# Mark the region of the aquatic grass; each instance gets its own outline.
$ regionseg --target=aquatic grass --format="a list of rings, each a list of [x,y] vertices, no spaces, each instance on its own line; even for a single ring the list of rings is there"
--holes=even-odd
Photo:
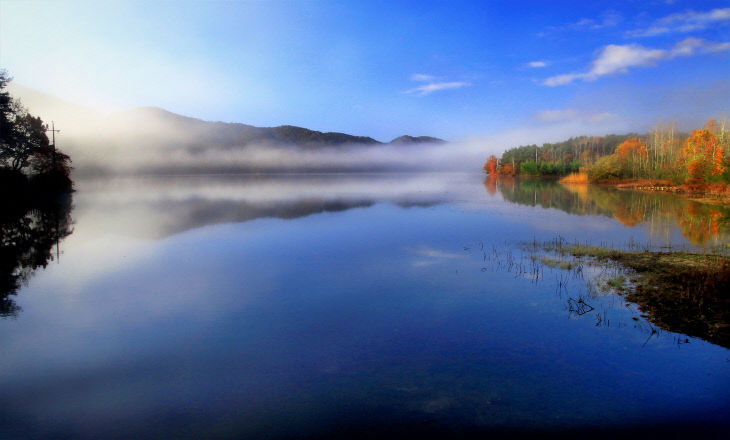
[[[626,284],[626,277],[623,275],[618,275],[614,277],[613,277],[607,281],[607,285],[611,287],[616,289],[621,288]]]
[[[559,238],[539,247],[563,259],[570,258],[614,271],[613,275],[594,279],[600,292],[615,292],[623,295],[630,301],[637,303],[642,311],[647,314],[650,321],[662,328],[703,338],[726,347],[730,346],[730,267],[730,256],[718,253],[704,253],[684,251],[653,251],[651,244],[631,242],[623,249],[590,245],[586,243],[569,244]],[[570,266],[565,261],[544,257],[539,260],[553,267],[562,268]]]
[[[554,259],[546,257],[540,258],[540,262],[546,266],[551,267],[556,267],[565,270],[571,270],[576,264],[572,261],[558,259]]]
[[[532,284],[547,283],[553,286],[555,295],[563,301],[565,311],[572,317],[592,320],[596,327],[620,327],[630,325],[639,330],[648,334],[647,343],[655,336],[659,334],[657,325],[639,318],[640,307],[628,309],[630,315],[637,315],[625,317],[623,310],[632,305],[627,300],[627,294],[634,288],[638,281],[636,272],[611,259],[600,260],[590,255],[591,243],[570,242],[559,236],[547,242],[541,242],[535,239],[516,247],[508,242],[486,245],[478,244],[483,262],[481,272],[496,271],[512,273],[515,278],[529,279]],[[613,319],[609,316],[613,308],[619,315]],[[646,244],[634,243],[635,247],[645,248]],[[582,250],[575,255],[570,251],[578,248]],[[604,250],[605,255],[609,255],[612,250]],[[625,318],[634,318],[627,323]],[[666,328],[676,332],[681,330]],[[471,250],[471,246],[463,246]]]

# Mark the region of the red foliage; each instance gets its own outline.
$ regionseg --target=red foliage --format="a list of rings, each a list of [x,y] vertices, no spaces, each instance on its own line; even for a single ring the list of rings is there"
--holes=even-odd
[[[687,139],[683,152],[686,162],[689,174],[688,183],[700,183],[706,181],[709,176],[714,175],[722,174],[726,168],[724,162],[724,146],[717,138],[714,133],[714,121],[710,120],[706,128],[702,129],[694,130],[691,136]]]
[[[496,171],[498,163],[498,159],[495,155],[490,155],[483,168],[488,174],[492,175],[496,174]]]

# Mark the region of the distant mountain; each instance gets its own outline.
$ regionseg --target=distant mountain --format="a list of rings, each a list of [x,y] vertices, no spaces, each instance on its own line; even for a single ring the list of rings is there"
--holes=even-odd
[[[404,135],[394,139],[389,143],[394,144],[408,144],[429,143],[433,143],[437,144],[442,143],[446,143],[446,141],[438,138],[426,136],[420,136],[416,137]]]
[[[339,158],[339,166],[325,161],[326,155],[339,150],[366,150],[374,147],[387,148],[397,145],[407,145],[444,143],[440,138],[401,136],[386,144],[370,137],[334,132],[323,132],[295,126],[260,127],[239,123],[217,122],[179,115],[157,107],[144,107],[106,113],[68,103],[60,99],[11,82],[8,88],[11,94],[29,108],[32,114],[41,116],[45,122],[55,121],[56,128],[60,128],[59,147],[72,156],[76,170],[114,170],[124,172],[158,172],[163,169],[193,171],[197,169],[208,171],[231,170],[251,171],[301,168],[321,170],[342,166],[343,160]],[[347,164],[344,169],[365,169],[382,168],[384,160],[374,160],[377,164]],[[311,153],[305,158],[293,158],[288,152]],[[319,157],[311,156],[319,151]]]
[[[354,144],[364,145],[381,144],[371,137],[357,136],[336,132],[322,132],[295,126],[287,125],[272,127],[260,127],[239,123],[213,122],[180,115],[155,107],[140,107],[116,113],[111,116],[119,119],[120,123],[137,127],[148,125],[149,121],[156,121],[162,124],[159,128],[163,131],[193,132],[186,143],[190,147],[203,146],[207,148],[213,145],[225,148],[241,147],[256,143],[291,145],[313,148],[320,146],[330,146]]]
[[[361,145],[374,145],[383,143],[367,136],[358,136],[337,132],[322,132],[292,125],[285,125],[273,127],[258,127],[245,124],[207,121],[196,118],[179,115],[157,107],[142,107],[109,113],[105,115],[91,109],[68,103],[60,99],[11,82],[9,89],[13,96],[20,99],[33,113],[48,121],[54,120],[63,125],[78,129],[72,121],[64,121],[70,115],[75,118],[104,120],[115,133],[113,126],[130,126],[136,132],[142,132],[148,135],[152,125],[156,125],[157,132],[193,132],[185,143],[192,147],[197,146],[241,147],[251,143],[265,143],[288,144],[309,147],[356,144]],[[441,143],[446,141],[434,137],[424,136],[415,137],[405,135],[392,140],[390,144]]]

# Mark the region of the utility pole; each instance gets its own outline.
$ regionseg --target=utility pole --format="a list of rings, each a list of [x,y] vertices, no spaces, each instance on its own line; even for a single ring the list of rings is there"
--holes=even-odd
[[[46,124],[46,131],[48,131],[52,132],[52,144],[54,151],[56,150],[55,137],[55,133],[58,132],[60,133],[60,128],[59,130],[55,129],[55,124],[53,120],[52,122],[51,129],[48,129],[48,127]]]
[[[55,173],[56,167],[56,151],[55,136],[56,132],[60,132],[60,128],[59,130],[55,129],[55,124],[53,120],[52,122],[51,129],[48,129],[48,127],[46,124],[46,131],[48,131],[52,132],[52,139],[53,155],[52,153],[53,169]]]
[[[55,125],[54,121],[52,121],[50,130],[46,124],[46,132],[50,131],[52,134],[52,143],[53,151],[52,155],[53,163],[53,171],[56,172],[56,152],[55,135],[57,132],[60,133],[60,129],[55,129]],[[54,212],[56,222],[56,226],[55,230],[56,234],[56,260],[57,264],[60,264],[60,251],[59,244],[60,240],[59,229],[59,221],[58,212]]]

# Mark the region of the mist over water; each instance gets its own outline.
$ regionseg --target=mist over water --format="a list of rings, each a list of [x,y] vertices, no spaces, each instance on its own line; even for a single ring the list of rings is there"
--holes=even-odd
[[[359,144],[351,141],[345,144],[328,144],[313,142],[303,138],[294,143],[272,139],[269,129],[237,123],[210,122],[174,114],[158,108],[140,108],[121,111],[102,112],[70,104],[19,85],[13,85],[10,91],[35,113],[49,121],[53,120],[61,132],[58,138],[59,147],[72,156],[78,175],[101,173],[124,174],[313,171],[359,171],[478,170],[484,158],[485,142],[409,143],[402,144],[376,143]],[[429,133],[408,133],[418,135]]]
[[[561,236],[570,241],[647,242],[695,247],[728,239],[722,223],[716,236],[701,236],[674,216],[683,211],[693,212],[698,227],[715,212],[698,211],[671,195],[625,195],[609,192],[575,192],[553,183],[485,180],[480,173],[332,174],[319,175],[125,176],[78,179],[71,213],[73,233],[60,241],[59,259],[38,270],[11,298],[17,306],[13,319],[0,319],[0,392],[0,438],[152,438],[169,437],[290,438],[293,432],[319,439],[397,430],[426,435],[573,432],[614,429],[622,433],[647,424],[664,433],[699,426],[707,433],[723,430],[728,407],[728,350],[705,340],[658,327],[615,292],[588,289],[586,281],[602,272],[586,265],[582,276],[545,266],[538,277],[517,267],[532,261],[522,244]],[[625,212],[638,196],[651,211]]]
[[[525,144],[559,141],[576,134],[601,134],[625,130],[619,121],[614,124],[603,125],[599,131],[589,123],[565,123],[507,128],[494,134],[451,140],[445,143],[358,143],[334,144],[311,142],[305,137],[298,139],[298,144],[279,140],[271,135],[270,129],[238,123],[211,122],[179,115],[154,107],[101,111],[72,104],[11,82],[10,91],[35,113],[47,121],[53,120],[61,132],[58,137],[59,147],[72,156],[77,175],[104,174],[183,174],[220,173],[386,171],[479,171],[489,153],[499,155],[504,149]],[[409,133],[404,127],[405,134],[417,136],[431,133]],[[369,133],[351,133],[364,136]]]

